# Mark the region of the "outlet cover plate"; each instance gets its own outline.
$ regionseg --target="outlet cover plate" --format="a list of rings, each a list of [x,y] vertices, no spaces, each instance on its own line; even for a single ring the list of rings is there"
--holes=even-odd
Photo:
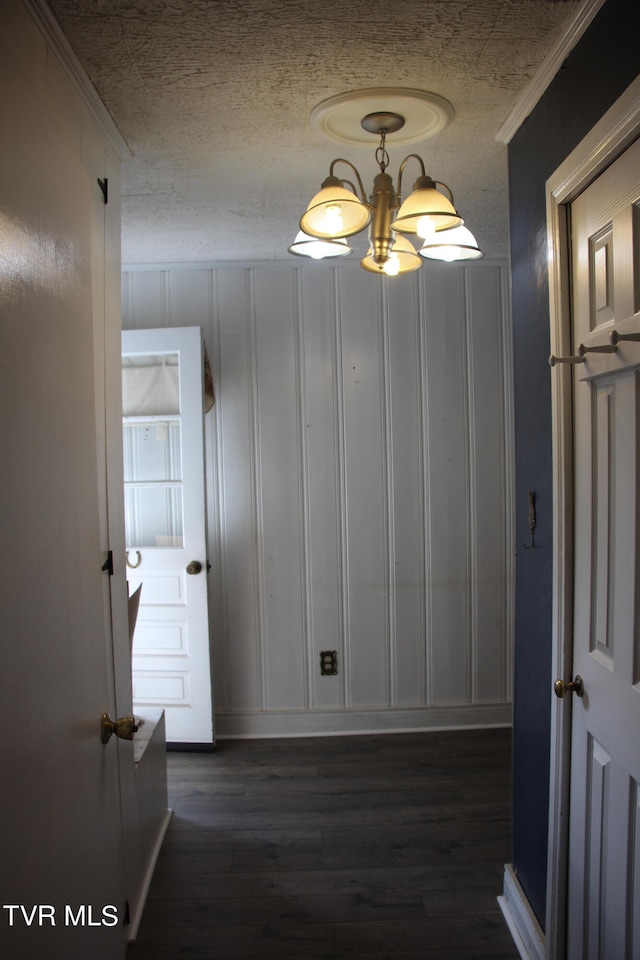
[[[320,654],[321,676],[326,676],[337,675],[337,651],[328,651],[321,651]]]

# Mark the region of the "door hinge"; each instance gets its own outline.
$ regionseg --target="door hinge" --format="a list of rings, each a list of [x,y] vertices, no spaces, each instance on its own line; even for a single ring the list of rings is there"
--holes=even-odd
[[[106,561],[104,563],[101,568],[103,572],[108,572],[109,576],[114,576],[113,555],[113,551],[109,550]]]
[[[103,181],[99,177],[97,181],[101,189],[104,199],[105,206],[108,202],[108,178],[105,177]]]

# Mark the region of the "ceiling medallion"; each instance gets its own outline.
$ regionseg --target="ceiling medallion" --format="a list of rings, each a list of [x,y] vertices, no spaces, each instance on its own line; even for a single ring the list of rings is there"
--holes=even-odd
[[[366,128],[361,127],[362,118],[370,114],[388,113],[401,116],[405,122],[397,131],[387,130],[387,135],[391,144],[401,146],[411,144],[430,138],[444,130],[454,117],[455,111],[450,102],[437,94],[413,88],[369,88],[344,93],[328,98],[315,107],[311,113],[311,125],[319,132],[332,141],[353,145],[369,145],[371,141]]]
[[[453,116],[453,107],[443,98],[420,90],[359,90],[325,100],[312,113],[312,124],[332,139],[346,143],[371,144],[372,135],[380,138],[374,157],[379,167],[371,194],[367,196],[360,173],[350,161],[339,157],[331,162],[329,174],[300,220],[300,231],[288,252],[317,259],[346,255],[352,251],[345,239],[368,228],[369,250],[361,265],[365,270],[392,276],[413,271],[421,266],[421,257],[451,261],[483,256],[477,244],[454,205],[452,192],[447,185],[428,176],[422,159],[416,154],[409,154],[400,164],[397,191],[388,172],[389,158],[386,148],[387,138],[397,145],[411,143],[431,136],[445,127]],[[402,177],[408,162],[418,163],[420,173],[408,198],[402,199]],[[357,181],[337,177],[334,169],[338,164],[347,166]],[[417,235],[425,241],[419,252],[403,234]]]

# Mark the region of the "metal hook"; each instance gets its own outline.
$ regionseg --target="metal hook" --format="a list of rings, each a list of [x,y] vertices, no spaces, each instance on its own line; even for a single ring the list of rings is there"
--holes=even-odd
[[[586,362],[585,354],[592,353],[615,353],[617,349],[616,343],[619,338],[615,331],[610,337],[610,344],[587,346],[581,343],[578,347],[578,353],[572,356],[560,357],[553,355],[549,356],[549,364],[553,367],[557,364],[578,364]]]
[[[582,354],[564,357],[558,357],[552,354],[549,358],[549,364],[553,367],[557,364],[578,364],[587,362]]]
[[[136,550],[135,553],[137,560],[135,563],[130,562],[129,557],[129,551],[126,552],[126,565],[131,569],[135,569],[140,566],[141,562],[141,555],[140,551]]]
[[[610,340],[611,344],[617,345],[618,342],[623,341],[640,341],[640,333],[619,334],[615,329],[610,335]]]
[[[530,543],[523,545],[526,550],[532,549],[535,545],[534,540],[534,532],[536,525],[536,495],[534,491],[528,491],[528,498],[529,503],[528,514],[528,519],[530,531]]]
[[[590,346],[586,346],[581,343],[578,348],[578,352],[581,357],[588,353],[615,353],[617,350],[617,345],[611,341],[609,344]]]

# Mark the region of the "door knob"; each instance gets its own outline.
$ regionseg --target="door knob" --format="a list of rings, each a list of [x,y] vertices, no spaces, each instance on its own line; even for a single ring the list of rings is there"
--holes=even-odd
[[[584,687],[582,678],[580,675],[576,675],[575,680],[566,682],[561,679],[556,680],[553,687],[555,695],[561,699],[568,693],[575,692],[578,697],[582,697],[584,694]]]
[[[187,565],[186,570],[187,574],[194,575],[200,573],[202,569],[202,564],[198,561],[192,561]]]
[[[134,733],[138,732],[138,725],[134,716],[123,717],[113,721],[106,711],[101,718],[101,735],[102,743],[106,744],[114,733],[117,737],[127,740],[133,740]]]

